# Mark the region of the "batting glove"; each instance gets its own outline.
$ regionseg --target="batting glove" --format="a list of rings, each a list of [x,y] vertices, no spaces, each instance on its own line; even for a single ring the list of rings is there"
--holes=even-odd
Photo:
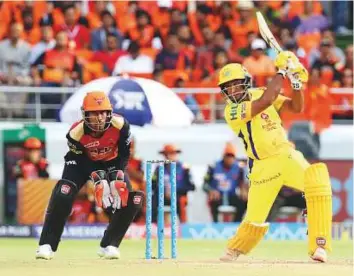
[[[277,73],[282,75],[285,79],[286,74],[287,75],[289,68],[290,65],[291,67],[291,63],[295,63],[298,62],[298,58],[295,55],[295,54],[289,51],[281,51],[277,56],[274,61],[275,65],[278,69],[278,71]]]
[[[113,197],[113,202],[112,206],[113,210],[118,209],[122,207],[126,207],[128,201],[129,191],[125,182],[124,181],[124,175],[123,171],[119,170],[114,170],[116,171],[109,172],[110,187],[111,193]]]
[[[106,179],[106,175],[105,171],[101,170],[99,170],[91,173],[91,178],[94,183],[95,187],[95,191],[94,192],[96,205],[101,208],[105,208],[105,209],[112,206],[113,200],[113,196],[112,198],[110,187],[107,180]]]
[[[308,72],[302,64],[298,61],[299,62],[294,62],[290,60],[289,63],[289,68],[287,74],[288,78],[290,79],[292,88],[295,90],[301,90],[304,83],[307,83],[308,79]]]

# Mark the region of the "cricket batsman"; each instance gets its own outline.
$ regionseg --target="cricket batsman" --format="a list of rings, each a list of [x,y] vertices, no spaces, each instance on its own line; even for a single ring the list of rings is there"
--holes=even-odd
[[[48,205],[43,228],[39,242],[39,247],[36,253],[36,259],[51,259],[56,251],[67,219],[71,212],[75,197],[84,184],[91,178],[95,185],[95,197],[96,205],[105,209],[110,213],[110,221],[100,243],[99,256],[108,259],[116,259],[120,258],[119,246],[129,226],[138,212],[142,207],[144,195],[141,191],[133,191],[127,177],[124,172],[129,159],[131,136],[129,122],[121,116],[112,114],[112,107],[108,97],[102,91],[87,93],[83,101],[82,110],[83,119],[73,124],[67,135],[69,150],[65,156],[65,164],[62,176],[54,188]]]
[[[332,195],[329,175],[326,165],[322,163],[309,164],[300,152],[295,150],[288,140],[279,115],[280,111],[299,112],[303,111],[303,97],[302,86],[308,81],[308,73],[292,52],[284,51],[279,53],[275,60],[275,64],[279,71],[265,88],[251,88],[251,77],[243,66],[236,63],[228,64],[221,69],[219,76],[219,85],[227,103],[224,112],[226,122],[237,135],[243,140],[248,157],[250,187],[248,198],[247,212],[244,219],[233,237],[228,241],[226,253],[220,261],[234,261],[242,254],[247,254],[259,243],[267,232],[269,224],[265,222],[271,207],[278,193],[283,185],[304,192],[307,206],[308,226],[308,253],[312,259],[321,262],[327,262],[327,252],[331,250],[332,204]],[[291,98],[279,95],[285,78],[290,78],[293,90]]]

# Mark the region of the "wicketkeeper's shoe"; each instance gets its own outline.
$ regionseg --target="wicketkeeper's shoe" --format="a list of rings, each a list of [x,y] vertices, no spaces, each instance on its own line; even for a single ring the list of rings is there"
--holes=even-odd
[[[320,262],[327,262],[327,253],[324,248],[318,247],[315,251],[313,255],[310,257],[314,260]]]
[[[49,260],[53,258],[54,256],[54,252],[52,250],[51,246],[48,244],[43,244],[45,245],[40,245],[36,252],[36,259],[42,259]]]
[[[241,254],[238,250],[232,249],[227,249],[225,255],[220,258],[220,261],[227,262],[232,262],[236,261]]]
[[[113,246],[108,246],[104,248],[101,247],[98,252],[98,255],[103,258],[106,259],[119,259],[120,257],[120,252],[118,248]]]

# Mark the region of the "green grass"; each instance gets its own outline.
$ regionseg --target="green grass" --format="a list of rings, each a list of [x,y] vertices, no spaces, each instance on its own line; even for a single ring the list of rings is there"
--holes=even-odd
[[[145,242],[141,241],[127,240],[122,243],[121,248],[122,259],[118,260],[103,260],[98,258],[96,254],[100,241],[88,240],[75,241],[71,240],[63,240],[54,259],[50,261],[35,260],[34,255],[37,245],[37,241],[33,239],[0,239],[0,275],[32,275],[61,276],[78,275],[88,276],[123,275],[146,276],[150,275],[159,276],[190,275],[199,276],[218,276],[230,274],[246,276],[250,275],[273,276],[283,275],[288,276],[294,275],[323,276],[327,275],[334,276],[344,276],[353,274],[352,262],[353,252],[352,242],[333,242],[333,252],[330,257],[330,262],[323,264],[315,263],[309,260],[306,253],[307,249],[305,242],[284,242],[264,241],[248,256],[242,256],[236,263],[228,264],[220,263],[218,259],[224,250],[226,241],[204,241],[178,240],[178,260],[149,260],[144,260]],[[168,257],[170,253],[168,245],[164,254]],[[165,240],[167,246],[170,240]]]

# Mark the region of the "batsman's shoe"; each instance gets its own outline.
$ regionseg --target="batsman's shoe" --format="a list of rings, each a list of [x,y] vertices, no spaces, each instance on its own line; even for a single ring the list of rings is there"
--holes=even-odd
[[[36,252],[36,259],[42,259],[49,260],[53,258],[54,256],[54,252],[52,250],[51,246],[48,244],[43,244],[45,245],[40,245],[37,251]]]
[[[323,263],[327,262],[327,253],[324,248],[318,247],[315,251],[313,255],[310,257],[314,260],[319,262],[323,262]]]
[[[232,249],[227,249],[226,253],[225,254],[225,255],[220,258],[220,261],[225,262],[232,262],[236,261],[241,254],[238,250]]]
[[[101,247],[98,252],[98,254],[101,258],[108,259],[120,259],[120,252],[118,248],[113,246],[108,246],[104,248]]]

